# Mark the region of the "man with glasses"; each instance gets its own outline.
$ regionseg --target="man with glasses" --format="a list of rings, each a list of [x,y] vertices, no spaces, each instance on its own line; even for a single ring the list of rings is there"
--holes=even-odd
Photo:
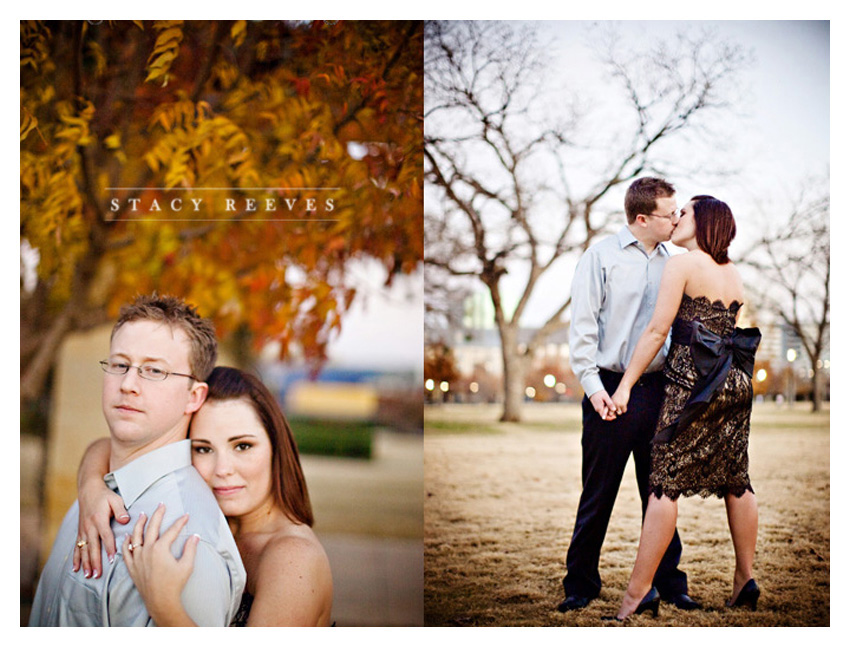
[[[112,520],[113,536],[125,536],[138,520],[149,520],[160,504],[165,506],[164,529],[179,520],[185,524],[171,549],[177,557],[185,550],[194,552],[194,568],[180,599],[198,626],[227,626],[238,608],[246,577],[237,547],[212,492],[191,464],[191,448],[187,433],[191,416],[204,402],[208,387],[204,381],[216,364],[217,344],[213,325],[178,298],[153,296],[141,297],[123,310],[112,332],[109,358],[99,363],[103,369],[102,408],[110,433],[108,486],[120,496],[130,519]],[[76,501],[63,521],[37,589],[30,617],[30,626],[149,626],[153,623],[119,553],[102,552],[103,571],[72,568],[74,550],[98,538],[78,536],[79,510]]]
[[[589,247],[577,265],[571,290],[570,363],[584,390],[582,446],[582,490],[573,533],[566,559],[567,573],[563,580],[565,598],[557,607],[562,612],[583,608],[600,593],[599,556],[629,455],[633,455],[642,508],[645,513],[649,495],[650,446],[663,396],[663,366],[669,342],[663,347],[634,388],[627,414],[616,416],[610,394],[615,391],[641,335],[652,317],[668,252],[662,243],[669,240],[680,216],[673,186],[661,178],[643,177],[630,184],[625,200],[626,223],[619,232]],[[654,583],[663,599],[685,610],[701,606],[687,595],[687,576],[677,568],[682,546],[676,532],[657,571]]]

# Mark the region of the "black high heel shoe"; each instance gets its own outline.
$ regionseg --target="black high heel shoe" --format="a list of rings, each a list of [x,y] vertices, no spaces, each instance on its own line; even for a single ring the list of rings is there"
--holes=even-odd
[[[750,579],[741,590],[734,602],[730,602],[727,606],[732,607],[749,606],[754,612],[757,607],[757,602],[760,595],[760,590],[754,579]]]
[[[631,615],[639,615],[646,611],[650,611],[653,613],[653,617],[658,617],[658,613],[661,597],[657,589],[653,586],[650,590],[644,597]],[[620,618],[616,616],[606,616],[601,619],[604,620],[613,620],[619,622],[623,622],[626,618]]]

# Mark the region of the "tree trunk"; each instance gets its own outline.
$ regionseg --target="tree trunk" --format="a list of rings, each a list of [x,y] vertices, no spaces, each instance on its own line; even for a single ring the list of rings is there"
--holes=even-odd
[[[50,324],[42,339],[38,349],[21,370],[20,400],[23,404],[37,399],[46,387],[47,377],[56,360],[62,343],[68,334],[78,329],[80,319],[91,319],[88,295],[101,258],[105,251],[106,232],[102,217],[99,213],[95,216],[89,238],[89,245],[84,256],[77,262],[72,283],[72,294],[60,313]],[[86,158],[81,152],[81,166],[86,167]],[[22,327],[26,324],[22,321]]]
[[[504,407],[500,422],[519,422],[521,418],[521,408],[524,390],[525,370],[525,362],[519,354],[517,340],[518,326],[507,324],[499,328],[502,345],[504,393]]]
[[[822,382],[820,379],[820,369],[815,368],[813,373],[812,382],[812,412],[819,412],[822,408],[822,402],[823,396],[821,388]]]
[[[36,400],[42,393],[45,387],[47,376],[54,363],[62,342],[69,331],[72,327],[71,314],[67,305],[65,309],[54,321],[50,329],[43,337],[39,348],[22,372],[20,384],[20,398],[22,405]]]

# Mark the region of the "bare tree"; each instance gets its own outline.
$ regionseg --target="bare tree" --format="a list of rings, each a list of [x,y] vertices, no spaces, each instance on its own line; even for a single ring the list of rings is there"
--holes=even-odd
[[[762,236],[742,256],[742,262],[758,271],[758,281],[751,282],[754,298],[759,307],[768,309],[796,334],[811,364],[812,411],[820,411],[823,399],[823,356],[829,345],[830,319],[830,242],[829,211],[830,201],[828,181],[815,179],[806,183],[799,195],[791,204],[787,218],[777,218],[773,212],[766,219]]]
[[[609,201],[616,188],[643,174],[668,174],[675,168],[665,160],[665,142],[677,140],[708,123],[703,116],[725,111],[739,71],[748,61],[741,49],[716,43],[710,34],[672,39],[649,50],[623,50],[616,38],[603,40],[600,61],[618,90],[623,103],[606,105],[604,141],[591,141],[588,110],[559,105],[557,118],[550,117],[552,93],[546,90],[550,72],[533,26],[494,22],[430,23],[426,23],[425,163],[426,181],[426,282],[444,282],[449,277],[468,277],[484,283],[492,300],[501,341],[505,391],[503,421],[519,421],[525,375],[530,359],[552,333],[568,325],[569,285],[552,296],[551,314],[528,342],[519,344],[520,322],[543,277],[563,258],[581,253],[622,215]],[[515,308],[502,299],[506,272],[522,273],[524,286]]]

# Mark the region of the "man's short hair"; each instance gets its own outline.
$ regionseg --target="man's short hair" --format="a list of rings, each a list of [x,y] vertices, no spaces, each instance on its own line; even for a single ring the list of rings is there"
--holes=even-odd
[[[675,194],[675,188],[668,182],[662,179],[653,177],[644,177],[636,180],[629,186],[625,199],[625,209],[628,223],[633,224],[638,214],[652,214],[655,210],[658,198],[671,197]]]
[[[137,321],[155,321],[165,323],[172,327],[178,327],[184,331],[190,340],[190,351],[189,360],[191,373],[200,381],[205,381],[215,366],[217,359],[217,340],[213,323],[210,319],[200,317],[195,308],[179,298],[166,295],[155,294],[138,296],[133,303],[122,307],[118,319],[113,328],[111,338],[122,325]]]

